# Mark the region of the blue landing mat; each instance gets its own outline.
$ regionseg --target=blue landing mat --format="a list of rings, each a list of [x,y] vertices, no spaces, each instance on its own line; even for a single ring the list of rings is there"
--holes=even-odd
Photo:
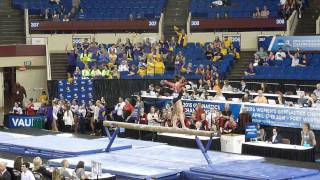
[[[104,152],[109,140],[108,138],[93,139],[82,139],[74,137],[69,137],[56,135],[36,136],[22,136],[20,137],[15,134],[11,133],[1,133],[2,137],[7,137],[0,141],[0,151],[7,152],[24,155],[40,156],[49,159],[56,158],[71,157],[81,155],[99,153]],[[137,149],[147,147],[161,145],[164,143],[158,143],[142,141],[132,140],[124,140],[120,138],[117,138],[112,146],[111,151],[127,149],[132,147]]]
[[[71,158],[67,158],[71,166],[74,167],[80,159],[85,162],[87,170],[90,170],[91,160],[103,163],[102,164],[103,172],[106,172],[130,179],[147,179],[152,177],[159,179],[170,177],[176,177],[180,175],[194,180],[223,179],[283,179],[303,177],[319,174],[319,172],[315,170],[311,170],[300,168],[294,168],[270,164],[266,163],[264,158],[253,156],[238,155],[218,152],[208,152],[217,170],[209,171],[206,167],[206,162],[199,149],[193,149],[163,145],[158,146],[155,146],[137,149],[128,149],[120,151],[114,151],[110,153],[101,153],[92,155],[88,155]],[[50,165],[56,166],[60,165],[61,159],[49,160]],[[234,173],[234,177],[230,177],[229,172]],[[233,172],[239,172],[236,174]]]

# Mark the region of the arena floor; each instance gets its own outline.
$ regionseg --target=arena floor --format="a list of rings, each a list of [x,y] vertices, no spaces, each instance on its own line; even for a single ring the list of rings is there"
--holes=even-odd
[[[143,149],[135,148],[117,151],[109,155],[105,153],[86,155],[78,157],[72,157],[68,158],[72,167],[78,160],[84,160],[87,162],[91,162],[91,160],[103,160],[103,162],[109,162],[102,165],[110,172],[122,173],[124,172],[118,172],[121,168],[127,169],[125,173],[152,175],[151,168],[155,174],[161,174],[160,169],[166,168],[169,170],[184,170],[196,167],[194,170],[206,171],[205,165],[206,163],[199,150],[194,149],[170,146],[160,143],[150,142],[150,143],[127,139],[126,141],[133,144],[134,147],[138,143]],[[271,158],[266,158],[250,156],[235,155],[212,151],[208,153],[212,159],[214,164],[225,165],[229,166],[241,163],[242,171],[246,171],[250,168],[259,166],[265,167],[259,170],[260,171],[268,169],[276,174],[275,170],[282,168],[282,172],[293,170],[303,172],[301,169],[287,169],[288,165],[290,167],[313,169],[320,170],[320,165],[316,163],[311,163],[283,160]],[[3,129],[2,132],[16,133],[20,135],[30,135],[37,139],[41,140],[41,138],[36,136],[52,137],[58,134],[60,138],[64,136],[62,133],[57,133],[49,131],[34,129]],[[81,135],[74,135],[74,136],[82,139],[81,141],[93,139],[93,141],[102,143],[101,139],[99,140],[97,136]],[[8,159],[14,159],[17,155],[10,153],[6,153],[0,152],[0,157]],[[54,165],[61,161],[61,159],[51,160],[45,159],[45,163]],[[148,165],[148,160],[152,160],[156,165]],[[151,169],[149,172],[143,172],[145,166]],[[182,165],[181,169],[174,167],[177,163]],[[252,160],[251,165],[246,167],[245,166],[248,162],[248,160]],[[27,161],[32,161],[32,157],[26,156]],[[142,168],[136,170],[136,167],[141,165]],[[163,171],[164,174],[171,171]],[[5,137],[9,139],[14,137]],[[132,156],[132,154],[136,154],[136,156]],[[143,158],[147,158],[144,162]],[[277,173],[281,174],[281,170]],[[111,161],[115,164],[110,164]]]

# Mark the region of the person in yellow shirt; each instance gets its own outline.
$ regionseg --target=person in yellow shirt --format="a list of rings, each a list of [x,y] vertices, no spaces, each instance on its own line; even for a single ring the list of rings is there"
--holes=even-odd
[[[223,45],[224,45],[226,49],[230,48],[232,44],[232,40],[227,36],[224,37]]]
[[[174,25],[174,29],[178,37],[178,43],[179,47],[186,47],[187,43],[187,34],[186,34],[184,29],[180,29],[182,30],[179,32],[179,28],[175,26]]]
[[[156,74],[164,74],[165,68],[165,67],[164,63],[161,61],[162,60],[157,58],[154,62],[155,75]]]
[[[234,59],[239,60],[240,58],[240,54],[235,47],[234,49],[233,47],[233,53]]]
[[[47,102],[48,98],[46,91],[42,91],[42,92],[38,99],[39,99],[40,102],[43,103]]]
[[[137,72],[139,76],[143,77],[147,74],[146,67],[145,66],[141,66],[138,71],[139,72]]]
[[[258,90],[258,96],[257,96],[254,98],[254,102],[260,104],[268,104],[268,102],[267,98],[263,95],[263,91],[262,90]]]
[[[91,78],[96,78],[101,76],[101,71],[95,66],[94,66],[90,73]]]
[[[91,78],[90,77],[90,68],[89,70],[88,65],[85,65],[84,69],[82,71],[82,78],[85,79]]]
[[[112,77],[110,69],[109,70],[108,66],[105,66],[101,73],[101,76],[106,78],[109,79],[111,75],[111,77]]]
[[[224,56],[228,54],[228,47],[227,49],[223,43],[221,49],[221,54]]]
[[[150,59],[147,60],[147,74],[150,75],[154,75],[155,71],[155,67],[154,60],[150,58]]]
[[[161,56],[154,47],[151,51],[151,53],[147,54],[147,59],[160,59],[161,57]]]
[[[87,51],[87,49],[84,49],[83,53],[80,55],[80,59],[82,63],[83,62],[86,66],[88,63],[89,62],[91,62],[92,54]]]

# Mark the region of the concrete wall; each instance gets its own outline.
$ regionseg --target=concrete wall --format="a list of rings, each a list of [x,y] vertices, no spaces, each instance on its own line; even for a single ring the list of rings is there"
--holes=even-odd
[[[44,43],[48,43],[48,50],[50,53],[53,52],[61,52],[65,50],[65,48],[66,44],[70,49],[72,46],[72,39],[75,38],[90,38],[95,37],[96,41],[100,43],[115,43],[120,37],[124,42],[126,38],[129,38],[132,42],[136,42],[141,41],[145,38],[150,37],[152,37],[158,40],[160,39],[160,35],[157,33],[144,33],[140,34],[132,33],[104,33],[102,34],[31,34],[31,35],[27,37],[27,43],[31,44],[32,38],[44,38]]]
[[[28,98],[24,99],[24,102],[28,102],[27,100],[30,98],[34,98],[35,102],[36,100],[42,91],[42,89],[47,91],[47,72],[46,67],[31,67],[25,71],[21,71],[17,70],[16,73],[16,82],[19,82],[26,90]]]
[[[213,41],[216,36],[217,36],[222,40],[223,35],[240,35],[241,39],[241,50],[246,51],[256,50],[257,48],[257,44],[258,36],[261,35],[283,35],[286,33],[283,31],[270,31],[266,32],[254,31],[252,32],[222,32],[214,33],[216,32],[198,33],[190,33],[188,36],[188,41],[191,42],[208,42]]]
[[[46,57],[44,56],[20,56],[18,57],[0,57],[0,67],[10,67],[19,66],[23,66],[25,61],[29,61],[31,62],[31,66],[46,66]]]

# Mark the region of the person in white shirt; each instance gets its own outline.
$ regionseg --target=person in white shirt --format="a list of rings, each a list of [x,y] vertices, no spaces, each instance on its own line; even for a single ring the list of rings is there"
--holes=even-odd
[[[230,85],[228,80],[225,80],[224,83],[224,87],[223,85],[222,91],[232,91],[233,89],[231,85]]]
[[[275,60],[279,60],[282,61],[286,58],[286,54],[281,47],[278,51],[279,52],[276,52],[275,56]]]
[[[217,91],[215,96],[214,96],[212,100],[222,101],[226,101],[226,99],[223,95],[221,91]]]
[[[156,126],[160,126],[160,120],[159,115],[156,111],[154,106],[153,105],[150,109],[150,111],[147,115],[148,125]]]
[[[27,164],[28,163],[24,163],[21,167],[21,172],[22,170],[21,175],[21,180],[35,180],[35,178],[32,172],[28,169]]]
[[[73,99],[75,100],[72,101],[71,110],[74,115],[78,113],[79,107],[77,103],[77,100]]]
[[[124,102],[122,97],[119,97],[119,102],[115,107],[114,112],[115,110],[115,115],[114,117],[115,121],[121,121],[125,120],[123,118],[123,107],[125,106],[125,102]]]
[[[299,58],[299,54],[297,53],[296,52],[293,56],[288,50],[288,53],[292,61],[291,66],[294,67],[298,66],[299,64],[299,60],[300,62]]]
[[[92,114],[93,112],[93,117],[91,119],[90,123],[91,129],[92,131],[90,135],[94,135],[96,133],[95,129],[96,125],[96,122],[98,122],[99,110],[100,110],[99,105],[101,102],[100,100],[97,100],[95,104],[95,106],[91,101],[89,102],[90,108],[91,109],[93,110]]]
[[[57,100],[55,100],[52,102],[53,106],[53,110],[52,112],[53,118],[51,126],[52,127],[52,131],[58,131],[57,124],[58,117],[58,113],[61,107],[59,105]]]
[[[121,72],[127,72],[125,71],[129,72],[129,67],[127,63],[127,61],[123,60],[119,66],[118,67],[118,71]]]
[[[316,86],[316,89],[312,92],[318,97],[316,98],[320,98],[320,84],[319,82]]]
[[[208,128],[209,126],[210,130],[215,131],[216,129],[216,125],[215,120],[217,117],[216,109],[212,108],[211,108],[209,113],[206,115],[206,119],[208,123]]]
[[[71,110],[69,104],[68,106],[67,104],[66,109],[64,113],[63,119],[65,126],[65,130],[63,131],[67,132],[71,132],[72,127],[74,124],[74,119],[73,114]]]
[[[16,101],[15,103],[11,113],[19,115],[22,115],[23,114],[22,109],[19,105],[18,101],[17,103]]]

